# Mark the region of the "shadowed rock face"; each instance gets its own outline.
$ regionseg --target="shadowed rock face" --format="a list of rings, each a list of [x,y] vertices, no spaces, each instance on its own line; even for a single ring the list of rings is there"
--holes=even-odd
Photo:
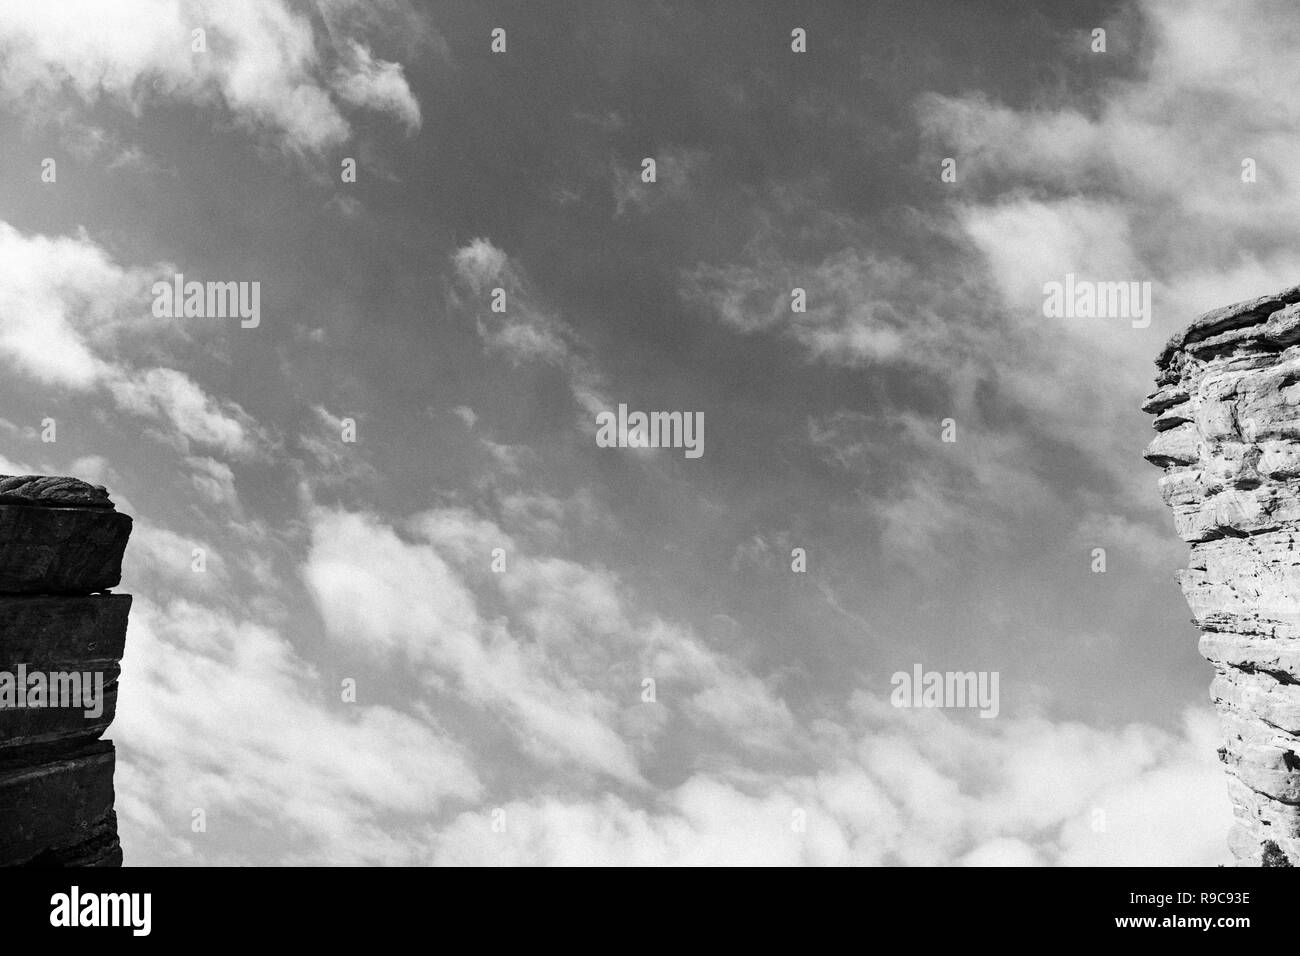
[[[0,476],[0,593],[87,593],[108,589],[120,583],[121,560],[132,525],[130,517],[116,512],[104,488],[73,479],[42,476]]]
[[[114,746],[100,738],[113,719],[131,596],[102,593],[120,582],[122,556],[131,530],[131,518],[116,511],[105,490],[70,478],[0,476],[0,865],[117,866],[123,862],[113,806]],[[84,678],[98,687],[93,714],[84,706],[52,706],[48,689],[41,706],[33,706],[29,680],[20,694],[16,677],[37,674]]]
[[[1201,633],[1200,650],[1216,667],[1211,689],[1225,736],[1220,756],[1226,766],[1236,822],[1230,836],[1230,848],[1240,865],[1300,866],[1300,286],[1208,313],[1172,338],[1158,359],[1157,388],[1142,407],[1155,416],[1156,436],[1144,456],[1164,471],[1159,487],[1173,512],[1177,533],[1192,546],[1188,567],[1178,579]]]

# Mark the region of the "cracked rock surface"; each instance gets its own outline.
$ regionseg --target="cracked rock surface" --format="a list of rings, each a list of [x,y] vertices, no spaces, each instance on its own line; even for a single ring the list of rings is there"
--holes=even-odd
[[[1200,651],[1216,668],[1211,690],[1225,738],[1219,754],[1226,768],[1235,821],[1228,842],[1239,865],[1300,866],[1300,286],[1207,313],[1173,337],[1157,359],[1157,387],[1142,407],[1155,416],[1156,435],[1144,455],[1164,472],[1159,480],[1162,496],[1173,512],[1176,531],[1191,547],[1189,563],[1178,579],[1200,631]]]

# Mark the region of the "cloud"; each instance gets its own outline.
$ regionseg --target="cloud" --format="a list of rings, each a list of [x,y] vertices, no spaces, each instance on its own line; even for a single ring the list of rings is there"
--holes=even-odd
[[[949,572],[953,553],[972,561],[971,548],[987,553],[1015,547],[1015,530],[1028,515],[1042,515],[1062,505],[1058,491],[1027,460],[1033,458],[1028,439],[1018,430],[985,427],[975,414],[956,414],[951,442],[943,440],[945,421],[937,417],[929,420],[909,410],[866,415],[844,409],[808,421],[808,450],[861,483],[871,482],[871,494],[864,496],[864,509],[880,524],[880,542],[885,554],[931,572]],[[959,541],[965,546],[958,552],[954,545]]]
[[[0,255],[9,265],[0,281],[0,354],[20,371],[45,384],[87,389],[108,375],[112,368],[95,353],[89,338],[119,310],[146,312],[148,276],[144,270],[120,269],[105,251],[85,236],[65,237],[25,236],[8,224],[0,221]]]
[[[463,406],[456,406],[452,411],[462,422],[467,430],[473,430],[478,417],[471,407]]]
[[[172,593],[178,589],[187,593],[213,593],[231,587],[230,575],[224,558],[208,541],[191,539],[142,519],[138,518],[134,521],[124,575],[139,584],[144,593]],[[196,549],[203,554],[202,571],[196,570]]]
[[[1225,786],[1211,747],[1218,736],[1213,717],[1196,713],[1179,737],[1135,725],[1108,732],[1032,718],[996,720],[997,727],[963,725],[937,712],[895,711],[882,702],[861,696],[856,702],[860,727],[827,729],[817,771],[789,775],[749,774],[731,779],[701,772],[665,793],[657,808],[645,809],[609,794],[591,801],[541,797],[502,804],[504,829],[495,827],[488,811],[466,811],[439,833],[432,862],[441,864],[552,865],[1157,865],[1209,866],[1227,861],[1223,838],[1231,822]]]
[[[1046,273],[1095,271],[1107,278],[1149,278],[1165,287],[1163,326],[1167,333],[1200,310],[1223,304],[1222,294],[1230,288],[1234,297],[1265,293],[1290,282],[1300,264],[1291,246],[1292,223],[1300,209],[1300,178],[1291,174],[1291,145],[1300,126],[1300,111],[1283,93],[1300,74],[1290,52],[1300,30],[1286,5],[1266,0],[1231,8],[1206,0],[1186,4],[1149,0],[1136,8],[1148,35],[1137,75],[1113,80],[1094,104],[1064,100],[1017,111],[979,95],[952,97],[929,95],[918,101],[918,118],[931,149],[958,157],[963,186],[953,192],[966,230],[988,257],[1008,301],[1019,308],[1027,303],[1025,292]],[[1205,281],[1234,274],[1250,263],[1266,264],[1249,283]],[[1258,183],[1243,182],[1242,161],[1249,157],[1259,166]],[[1006,189],[1008,178],[1022,182],[1025,192]],[[1183,291],[1189,281],[1199,286],[1196,296]]]
[[[1082,95],[1069,88],[1016,108],[981,94],[919,96],[914,105],[925,165],[951,155],[957,160],[958,182],[940,185],[937,205],[902,210],[887,250],[873,223],[817,213],[820,188],[815,179],[770,184],[743,252],[731,261],[701,264],[681,274],[680,294],[735,334],[788,338],[808,361],[881,372],[885,418],[911,414],[914,407],[890,408],[900,391],[887,373],[915,375],[930,403],[955,419],[963,435],[954,449],[916,443],[864,488],[868,506],[902,529],[990,525],[988,515],[1024,512],[1023,492],[1043,483],[1061,496],[1060,507],[1094,510],[1095,500],[1077,501],[1042,453],[1049,446],[1077,463],[1075,482],[1110,500],[1104,511],[1144,522],[1161,507],[1153,482],[1132,464],[1146,439],[1136,404],[1152,384],[1152,360],[1168,334],[1201,310],[1291,285],[1300,269],[1292,234],[1300,203],[1300,178],[1291,174],[1290,145],[1300,133],[1300,110],[1282,94],[1286,77],[1298,74],[1290,46],[1299,28],[1282,4],[1261,0],[1248,17],[1210,1],[1184,4],[1155,0],[1137,5],[1125,31],[1144,30],[1133,68]],[[1146,281],[1152,285],[1154,319],[1149,329],[1134,329],[1128,319],[1047,319],[1042,312],[1044,284],[1072,274],[1101,281]],[[955,457],[983,448],[982,481],[951,481]],[[1262,174],[1255,185],[1241,179],[1241,159],[1254,158]],[[795,287],[807,291],[807,312],[792,312],[790,294]],[[1127,55],[1117,46],[1108,54],[1085,54],[1100,64]],[[839,436],[840,453],[851,456],[855,438]]]
[[[247,608],[281,606],[284,584],[276,574],[258,574],[225,609],[213,606],[227,590],[187,581],[190,540],[144,521],[128,574],[138,595],[123,680],[135,686],[113,729],[120,748],[119,805],[129,857],[137,862],[656,864],[1084,864],[1211,865],[1221,861],[1230,813],[1214,749],[1218,734],[1212,715],[1191,711],[1178,733],[1135,724],[1105,730],[1009,708],[996,720],[894,708],[868,691],[792,704],[776,679],[706,645],[687,628],[641,610],[638,591],[606,569],[555,556],[578,530],[612,522],[589,500],[514,495],[497,522],[465,508],[435,508],[394,526],[371,514],[314,508],[300,573],[344,671],[323,671]],[[688,757],[662,784],[647,782],[665,770],[659,748],[672,740]],[[358,704],[340,701],[339,677],[358,679]],[[493,547],[507,555],[504,574],[490,570]],[[640,697],[645,676],[657,680],[657,700]],[[189,828],[197,809],[206,813],[207,834]]]
[[[1048,202],[1019,196],[999,201],[994,207],[964,206],[959,209],[960,222],[976,246],[987,258],[992,277],[1007,303],[1015,309],[1012,317],[1043,328],[1044,282],[1063,281],[1067,273],[1076,273],[1082,278],[1122,281],[1147,278],[1150,273],[1140,264],[1131,246],[1128,214],[1109,201],[1074,196]],[[1122,341],[1113,324],[1098,320],[1086,322],[1063,322],[1053,326],[1067,335],[1083,336],[1094,350]]]
[[[293,464],[309,501],[314,493],[324,490],[356,492],[376,486],[381,480],[380,474],[366,456],[365,450],[359,441],[344,441],[345,417],[336,415],[320,404],[310,408],[309,424],[296,436],[296,448],[304,455]],[[359,439],[361,426],[354,416],[346,416],[352,419],[355,434]]]
[[[490,284],[499,282],[508,275],[508,255],[485,238],[476,238],[465,246],[455,251],[452,258],[457,275],[470,286],[477,295],[492,287]]]
[[[1014,108],[981,95],[923,95],[915,104],[926,155],[957,158],[959,181],[946,189],[957,232],[993,281],[988,305],[1000,313],[1002,350],[989,358],[1000,386],[1048,434],[1073,446],[1108,475],[1127,510],[1159,508],[1150,482],[1129,464],[1142,439],[1135,431],[1134,397],[1151,387],[1151,361],[1168,335],[1203,310],[1293,285],[1300,268],[1292,227],[1300,208],[1300,178],[1292,174],[1291,147],[1300,131],[1300,110],[1285,94],[1288,78],[1300,80],[1292,49],[1300,28],[1287,5],[1267,0],[1229,8],[1209,0],[1187,3],[1148,0],[1135,6],[1122,32],[1143,35],[1132,70],[1110,80],[1093,96],[1040,96],[1031,107]],[[1046,320],[1041,313],[1044,282],[1062,280],[1067,273],[1102,281],[1147,281],[1153,288],[1152,328],[1133,330],[1125,320]],[[1244,158],[1258,165],[1258,182],[1243,181]],[[1124,53],[1087,54],[1099,64]]]
[[[89,0],[75,0],[56,6],[5,4],[0,14],[0,93],[12,106],[38,114],[54,112],[55,105],[91,107],[103,100],[138,115],[154,102],[170,100],[227,111],[239,125],[274,139],[288,152],[319,155],[347,140],[352,131],[341,105],[377,110],[398,118],[410,131],[419,127],[421,113],[398,64],[375,58],[363,40],[316,30],[311,16],[280,0],[146,0],[134,4],[106,6]],[[192,50],[193,30],[205,30],[205,51]]]
[[[535,294],[525,276],[514,266],[505,252],[484,238],[478,238],[453,253],[452,260],[456,276],[474,295],[478,301],[471,304],[454,295],[455,303],[477,311],[476,328],[479,336],[489,350],[504,355],[516,364],[533,361],[563,364],[570,358],[570,350],[566,341],[567,329],[537,305]],[[497,287],[505,291],[504,312],[491,308],[486,298],[490,293],[495,301]]]
[[[325,207],[336,211],[346,219],[354,219],[361,215],[365,205],[354,197],[341,194],[335,194],[326,202]]]
[[[467,537],[475,539],[475,563],[486,569],[493,547],[511,548],[509,537],[448,514],[426,517],[413,523],[428,544],[404,541],[392,530],[363,515],[325,512],[313,524],[312,546],[303,574],[332,638],[367,648],[381,659],[408,669],[431,687],[445,686],[490,709],[513,731],[522,750],[547,763],[568,763],[635,784],[641,779],[626,744],[609,728],[616,712],[613,699],[552,667],[541,655],[547,619],[531,619],[534,644],[523,644],[500,623],[481,617],[475,598],[443,555],[428,545],[437,540],[444,548],[464,548]],[[601,602],[610,613],[602,582],[592,578],[589,590],[569,591],[567,597],[580,599],[587,615],[567,614],[565,620],[591,628]],[[528,572],[529,563],[515,556],[513,576]],[[556,590],[553,599],[562,613],[565,592]]]
[[[11,265],[0,279],[0,356],[9,361],[19,372],[41,384],[85,393],[105,387],[121,410],[168,425],[167,437],[186,449],[191,442],[212,447],[235,457],[250,458],[272,441],[260,426],[235,403],[212,397],[184,372],[166,367],[137,368],[125,355],[133,338],[158,328],[150,315],[148,287],[156,271],[121,267],[85,233],[75,237],[28,236],[0,221],[0,257]]]
[[[1156,570],[1167,571],[1185,564],[1187,557],[1187,545],[1171,533],[1167,524],[1156,524],[1135,520],[1122,515],[1094,512],[1085,516],[1076,529],[1076,536],[1081,546],[1089,550],[1096,547],[1106,547],[1109,561],[1135,559]]]
[[[624,215],[630,208],[645,213],[666,202],[680,199],[690,193],[693,178],[707,161],[709,155],[703,150],[674,146],[659,151],[653,158],[655,162],[655,181],[651,183],[643,182],[643,166],[639,160],[633,169],[617,164],[612,167],[612,178],[616,217]]]
[[[204,499],[214,505],[223,506],[238,517],[240,510],[233,472],[229,465],[211,458],[202,456],[191,456],[184,461],[192,468],[191,483]]]
[[[698,565],[675,531],[644,536],[656,502],[685,500],[669,473],[625,511],[637,488],[582,469],[582,457],[503,439],[493,390],[442,395],[454,415],[450,454],[430,467],[419,449],[384,449],[370,420],[417,420],[388,382],[347,379],[343,399],[306,397],[283,444],[248,412],[284,403],[220,388],[183,326],[150,317],[148,286],[162,268],[124,266],[85,233],[57,240],[1,226],[0,358],[16,386],[45,399],[72,396],[160,430],[169,443],[76,457],[71,469],[91,478],[121,467],[141,491],[127,584],[136,594],[116,737],[121,828],[130,863],[1195,864],[1221,863],[1229,813],[1212,716],[1197,710],[1171,731],[1142,723],[1090,726],[1008,701],[999,718],[889,708],[857,653],[834,658],[835,691],[810,672],[830,645],[805,621],[778,643],[726,579],[787,574],[792,541],[818,548],[810,579],[851,639],[886,637],[899,606],[848,563],[830,577],[836,543],[780,518],[798,500],[840,527],[855,517],[912,567],[950,570],[970,541],[988,557],[924,599],[937,627],[952,610],[942,597],[1036,563],[1040,540],[1114,548],[1109,560],[1159,566],[1176,543],[1135,502],[1155,485],[1142,469],[1135,406],[1154,349],[1132,330],[1043,324],[1039,273],[1075,270],[1152,277],[1170,313],[1286,272],[1283,221],[1255,194],[1217,191],[1211,148],[1196,153],[1195,189],[1167,187],[1193,129],[1178,114],[1199,110],[1190,51],[1226,25],[1200,5],[1185,27],[1164,4],[1151,5],[1172,98],[1097,130],[1147,80],[1108,83],[1098,100],[1015,108],[976,97],[925,98],[916,105],[928,150],[945,136],[958,144],[961,182],[939,214],[903,209],[900,244],[888,247],[814,183],[769,183],[747,244],[677,275],[682,295],[716,323],[712,336],[778,340],[813,379],[795,379],[793,461],[831,475],[857,509],[823,508],[825,487],[805,482],[770,512],[764,468],[723,475],[712,519],[739,506],[745,525]],[[148,1],[139,10],[109,12],[101,37],[74,22],[54,44],[55,11],[0,13],[0,89],[15,109],[56,107],[54,124],[82,126],[85,155],[131,155],[113,130],[85,120],[166,103],[197,107],[291,153],[320,156],[350,136],[353,111],[374,111],[411,133],[422,121],[398,54],[378,44],[408,17],[404,4],[215,4]],[[488,238],[475,238],[446,258],[448,311],[515,379],[563,380],[580,430],[612,402],[597,363],[537,274]],[[622,166],[613,186],[615,216],[648,214],[690,196],[703,156],[667,152],[653,186]],[[1214,50],[1209,95],[1268,99],[1234,76]],[[866,582],[871,621],[840,604],[828,581]],[[968,607],[972,641],[1015,650],[1035,621],[1001,639],[978,630],[981,607]],[[464,456],[501,480],[446,491]],[[1234,235],[1250,253],[1177,229],[1178,217]],[[344,366],[294,366],[284,366],[307,393]],[[1261,185],[1289,181],[1268,133]],[[1275,95],[1250,115],[1261,125],[1272,108],[1286,131],[1294,105]],[[30,409],[15,407],[8,432],[32,441]],[[190,20],[207,24],[208,54],[189,53]],[[1049,580],[1012,578],[1007,602]],[[329,212],[356,217],[363,207],[340,193]],[[344,415],[362,422],[357,444],[340,440]],[[957,444],[940,442],[943,416],[957,418]],[[208,549],[208,573],[191,571],[192,547]],[[807,312],[789,310],[794,286],[807,289]],[[1270,41],[1247,27],[1227,47]],[[1232,136],[1214,127],[1235,176]],[[1163,232],[1191,267],[1156,248]],[[489,306],[497,285],[508,293],[504,315]],[[343,680],[357,680],[357,702],[340,698]],[[347,376],[377,365],[350,357]],[[1074,658],[1086,631],[1067,629]]]
[[[820,700],[812,713],[801,713],[784,701],[778,685],[707,649],[683,628],[632,611],[633,595],[610,574],[552,557],[533,556],[500,526],[461,510],[443,509],[416,515],[402,534],[365,515],[321,511],[304,573],[333,640],[365,649],[442,697],[449,695],[505,724],[521,757],[511,761],[516,777],[548,780],[547,795],[503,797],[461,814],[439,830],[430,862],[562,864],[579,863],[945,864],[1060,863],[1076,858],[1098,863],[1205,864],[1220,861],[1230,814],[1213,743],[1218,736],[1212,716],[1192,711],[1181,734],[1136,724],[1109,730],[1022,713],[983,723],[935,711],[899,710],[863,691],[847,701]],[[689,726],[697,769],[647,803],[642,770],[652,765],[666,719]],[[1159,824],[1152,809],[1170,803],[1189,815],[1198,840],[1172,838],[1177,821]],[[659,697],[653,705],[638,700],[640,675],[655,675]],[[632,785],[591,800],[593,782],[603,776]],[[505,574],[487,571],[492,546],[508,554]],[[493,826],[492,809],[505,810],[506,831]],[[638,708],[660,718],[632,720]],[[1158,832],[1139,839],[1143,826]]]
[[[110,392],[122,410],[144,417],[165,421],[183,441],[215,448],[233,457],[249,458],[269,440],[255,423],[236,403],[216,399],[208,395],[188,376],[173,369],[155,368],[141,373],[118,377],[109,382]]]
[[[479,335],[489,349],[505,355],[517,362],[531,361],[535,360],[554,363],[562,362],[568,355],[568,347],[556,330],[535,319],[529,320],[507,319],[493,326],[481,319],[477,324]]]
[[[421,124],[420,109],[407,84],[400,64],[375,59],[368,48],[354,39],[347,43],[351,61],[348,67],[339,69],[333,82],[333,87],[342,100],[352,105],[389,113],[403,122],[409,132],[417,130]]]
[[[357,703],[342,703],[339,680],[327,681],[269,627],[180,599],[161,604],[137,595],[121,681],[136,691],[123,697],[111,733],[120,750],[116,784],[125,856],[133,862],[230,864],[259,860],[268,864],[412,864],[422,855],[419,825],[394,829],[396,819],[419,820],[444,805],[477,800],[482,786],[465,753],[428,720],[364,701],[370,689],[360,674]],[[193,830],[196,809],[204,812],[206,830]]]
[[[537,363],[558,367],[564,374],[580,413],[575,423],[585,434],[594,433],[593,415],[612,407],[602,376],[587,354],[587,350],[574,330],[547,307],[528,276],[505,252],[485,238],[478,238],[457,250],[451,256],[456,281],[449,295],[449,304],[455,311],[473,314],[477,334],[489,353],[503,356],[516,366]],[[504,289],[506,296],[504,313],[492,311],[487,293],[496,288]]]
[[[927,309],[912,310],[910,288],[921,281],[914,267],[895,257],[882,257],[857,249],[838,251],[811,265],[791,261],[774,248],[760,254],[753,264],[732,264],[720,267],[702,264],[683,276],[683,296],[712,310],[729,327],[746,334],[770,331],[794,338],[814,359],[847,365],[893,362],[927,364],[932,361],[931,340],[939,335],[943,324]],[[794,289],[804,290],[802,311],[794,311]]]
[[[507,501],[513,532],[462,509],[440,509],[413,516],[401,534],[368,515],[321,511],[315,519],[304,576],[332,639],[361,648],[443,693],[453,693],[510,732],[521,755],[541,767],[562,767],[610,778],[637,789],[645,786],[639,763],[658,735],[659,712],[642,701],[643,681],[651,677],[681,701],[680,717],[694,725],[704,738],[764,752],[789,752],[796,722],[775,685],[710,651],[687,630],[635,609],[633,596],[613,573],[563,558],[530,553],[523,541],[558,546],[558,514],[586,514],[591,523],[589,501]],[[489,571],[497,548],[503,556],[503,573]]]

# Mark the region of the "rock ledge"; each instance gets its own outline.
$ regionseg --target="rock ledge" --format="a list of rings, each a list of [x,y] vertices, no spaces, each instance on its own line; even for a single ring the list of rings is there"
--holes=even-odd
[[[1164,472],[1158,482],[1179,534],[1191,547],[1188,567],[1177,576],[1201,634],[1200,651],[1216,668],[1211,690],[1225,737],[1219,755],[1226,767],[1235,823],[1228,842],[1239,865],[1300,866],[1300,285],[1203,314],[1170,340],[1157,359],[1157,387],[1142,406],[1155,417],[1156,434],[1144,456]]]

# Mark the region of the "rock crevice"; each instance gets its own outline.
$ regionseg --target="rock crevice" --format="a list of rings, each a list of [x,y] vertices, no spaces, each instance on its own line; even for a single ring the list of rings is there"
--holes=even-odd
[[[1144,456],[1165,472],[1158,482],[1179,534],[1191,547],[1188,567],[1177,576],[1201,635],[1199,649],[1216,668],[1211,690],[1225,736],[1219,755],[1226,768],[1235,821],[1228,843],[1240,865],[1300,866],[1300,291],[1300,287],[1208,312],[1171,338],[1157,360],[1157,387],[1142,406],[1152,415],[1157,433]]]

